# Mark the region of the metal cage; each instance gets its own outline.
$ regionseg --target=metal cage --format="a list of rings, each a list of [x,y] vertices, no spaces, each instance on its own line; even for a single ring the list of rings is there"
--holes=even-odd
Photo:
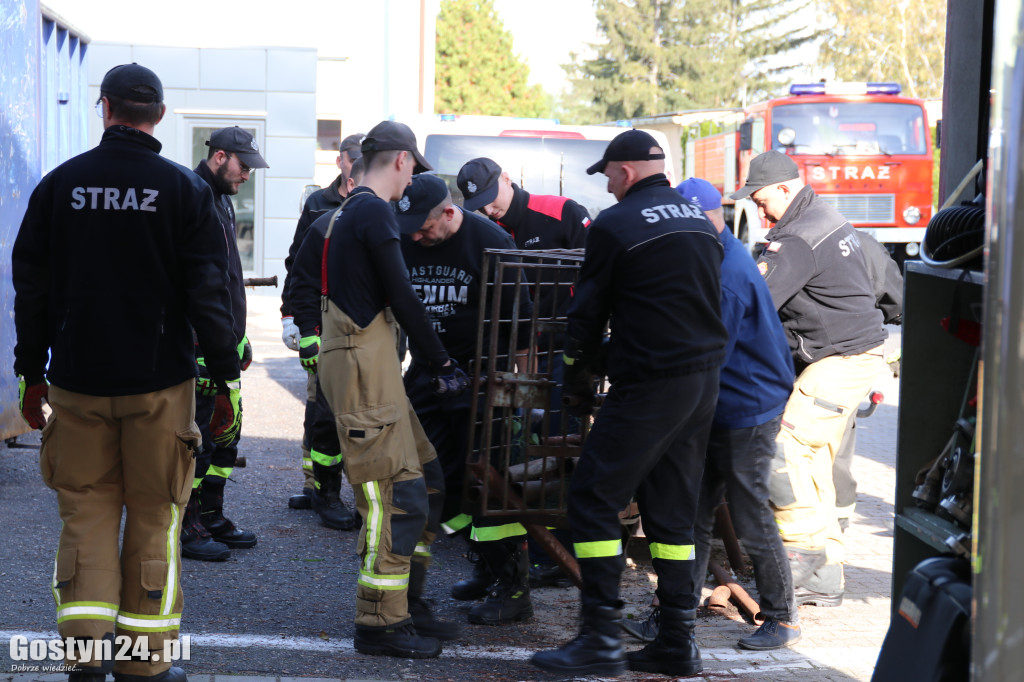
[[[472,428],[463,499],[468,511],[488,517],[510,517],[524,523],[566,527],[568,482],[591,420],[573,418],[562,408],[560,370],[563,339],[567,324],[565,316],[583,259],[583,250],[522,251],[518,250],[486,250],[484,256],[484,274],[481,285],[486,289],[481,299],[473,380]],[[527,324],[531,342],[528,349],[516,348],[517,331]]]

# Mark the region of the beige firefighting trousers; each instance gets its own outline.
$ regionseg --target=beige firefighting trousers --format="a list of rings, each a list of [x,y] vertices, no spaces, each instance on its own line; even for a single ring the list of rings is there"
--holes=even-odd
[[[798,377],[784,412],[770,479],[770,496],[776,520],[784,543],[800,549],[816,550],[825,549],[828,563],[843,563],[845,550],[836,512],[832,467],[850,417],[885,367],[881,346],[861,354],[850,356],[829,356],[809,365]]]
[[[51,385],[48,399],[53,411],[43,431],[39,463],[45,484],[56,491],[62,526],[51,587],[56,604],[59,636],[99,639],[114,634],[145,642],[141,649],[163,654],[164,641],[177,639],[183,603],[180,576],[179,536],[183,511],[190,494],[200,433],[195,424],[195,384],[193,380],[153,393],[116,397],[99,397],[72,392]],[[171,667],[169,661],[116,661],[115,672],[146,676],[158,674]],[[126,509],[123,544],[119,550],[122,509]],[[80,665],[100,665],[100,660],[79,661]]]
[[[361,562],[358,581],[355,623],[367,627],[386,627],[410,621],[407,600],[411,556],[415,553],[421,561],[433,538],[425,529],[427,516],[427,492],[421,464],[437,458],[405,394],[397,352],[398,328],[388,308],[378,314],[366,328],[360,327],[330,301],[323,315],[320,356],[318,364],[321,386],[335,416],[346,475],[355,492],[356,507],[364,520],[357,548]]]

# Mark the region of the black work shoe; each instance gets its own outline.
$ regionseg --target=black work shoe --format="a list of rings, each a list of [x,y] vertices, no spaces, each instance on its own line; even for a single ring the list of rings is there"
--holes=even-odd
[[[312,507],[321,519],[322,525],[335,530],[351,530],[357,526],[357,520],[355,514],[347,508],[337,494],[329,492],[325,494],[321,491],[314,490],[310,498]]]
[[[257,538],[253,532],[239,529],[228,519],[221,515],[213,520],[203,519],[203,524],[214,540],[235,549],[252,548],[257,544]]]
[[[226,561],[230,556],[230,548],[225,544],[215,540],[209,535],[201,537],[187,537],[183,534],[181,545],[181,555],[185,558],[203,561]]]
[[[571,578],[569,578],[561,567],[557,565],[534,564],[529,567],[529,583],[531,588],[550,587],[568,588],[573,585]]]
[[[696,611],[660,606],[659,632],[655,640],[639,651],[630,652],[627,656],[629,669],[633,671],[658,673],[680,677],[692,676],[702,672],[702,659],[694,633],[696,622]]]
[[[798,606],[803,605],[807,605],[823,607],[837,607],[842,604],[844,592],[830,593],[819,593],[803,587],[799,587],[794,590],[795,604]]]
[[[302,510],[303,509],[310,509],[312,505],[311,502],[311,497],[312,493],[311,489],[303,488],[302,492],[299,494],[291,496],[288,501],[288,507],[292,509]]]
[[[785,623],[769,617],[753,635],[740,639],[737,644],[741,648],[751,650],[769,650],[781,648],[794,644],[801,639],[801,626]]]
[[[439,641],[434,638],[420,636],[411,621],[403,625],[386,628],[370,628],[357,625],[355,629],[354,647],[358,652],[370,655],[379,655],[418,659],[434,658],[440,655],[442,649]]]
[[[167,670],[156,675],[150,676],[133,675],[114,672],[114,682],[187,682],[187,677],[183,669],[176,667],[172,667]]]
[[[424,599],[410,596],[408,600],[408,609],[416,631],[420,636],[444,641],[458,639],[461,635],[461,626],[454,622],[439,620],[435,619],[429,604]]]
[[[524,621],[532,617],[534,613],[530,594],[528,589],[524,590],[515,585],[500,579],[491,586],[491,590],[483,602],[473,605],[468,614],[469,623],[489,625],[501,625]]]
[[[641,622],[634,620],[623,618],[622,623],[622,629],[632,636],[644,642],[652,642],[657,637],[660,627],[660,609],[655,606],[651,613],[646,619]]]

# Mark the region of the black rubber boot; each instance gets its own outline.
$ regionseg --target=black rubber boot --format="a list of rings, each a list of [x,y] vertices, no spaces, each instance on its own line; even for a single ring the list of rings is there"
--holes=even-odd
[[[151,676],[146,676],[114,673],[114,682],[187,682],[187,677],[183,669],[176,667],[172,667],[167,670],[159,674]]]
[[[696,621],[696,610],[687,610],[663,606],[660,607],[660,621],[658,634],[654,641],[639,651],[631,652],[628,656],[629,669],[633,671],[656,673],[681,677],[691,676],[702,672],[702,663],[694,632]]]
[[[230,557],[230,550],[228,546],[220,542],[215,541],[200,520],[200,504],[198,491],[193,489],[186,507],[182,523],[181,540],[181,553],[184,558],[205,561],[224,561]]]
[[[481,542],[469,541],[470,546],[468,554],[470,561],[474,564],[473,573],[470,578],[456,582],[451,588],[450,595],[453,599],[461,601],[470,601],[480,599],[488,595],[488,589],[495,579],[488,564],[483,558],[480,551]]]
[[[105,682],[108,673],[113,671],[114,660],[101,660],[98,665],[94,665],[97,661],[92,661],[93,665],[84,665],[79,667],[77,662],[72,664],[73,668],[68,673],[68,682]],[[114,636],[112,632],[104,635],[98,643],[93,637],[81,636],[73,637],[73,639],[91,643],[95,647],[103,646],[101,641],[109,641],[112,648],[114,644]]]
[[[352,511],[346,507],[340,497],[342,481],[342,464],[326,467],[314,462],[313,469],[319,489],[312,491],[311,500],[312,507],[321,519],[321,524],[331,529],[342,530],[349,530],[356,527],[356,518]]]
[[[405,624],[384,628],[373,628],[357,625],[355,629],[354,648],[361,653],[372,655],[379,655],[418,659],[427,658],[435,658],[441,654],[441,645],[438,639],[425,637],[418,634],[412,622],[408,620]]]
[[[627,670],[626,657],[619,635],[621,627],[621,601],[614,606],[604,606],[584,607],[580,634],[573,640],[558,649],[536,652],[531,659],[532,664],[549,672],[564,673],[576,676],[619,676]]]
[[[200,496],[201,520],[203,525],[215,540],[226,545],[230,548],[251,548],[257,544],[257,538],[253,532],[237,528],[223,513],[224,481],[220,480],[213,482],[206,478],[200,488]]]
[[[410,567],[410,576],[407,596],[408,602],[408,609],[417,633],[422,636],[429,637],[444,641],[457,639],[461,634],[461,627],[457,623],[435,619],[429,604],[423,597],[427,569],[421,562],[412,561]]]
[[[529,560],[524,540],[503,540],[481,544],[482,556],[497,577],[483,602],[474,605],[469,612],[468,617],[470,624],[499,625],[527,620],[533,616],[533,608],[530,595],[529,574]]]

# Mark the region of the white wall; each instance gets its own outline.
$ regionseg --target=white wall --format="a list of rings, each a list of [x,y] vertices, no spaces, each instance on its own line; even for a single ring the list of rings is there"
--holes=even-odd
[[[163,145],[162,155],[192,168],[189,122],[219,126],[238,125],[257,128],[257,141],[270,168],[254,173],[250,182],[256,183],[255,261],[247,276],[277,276],[282,284],[284,277],[283,263],[294,232],[299,194],[313,176],[316,128],[316,49],[307,48],[235,48],[229,49],[126,45],[93,43],[89,56],[89,83],[91,99],[97,99],[103,75],[114,65],[137,62],[155,71],[163,84],[167,114],[154,133]],[[90,124],[90,143],[95,146],[103,132],[100,119],[94,116]],[[265,288],[254,290],[261,294],[279,295],[280,289]]]

